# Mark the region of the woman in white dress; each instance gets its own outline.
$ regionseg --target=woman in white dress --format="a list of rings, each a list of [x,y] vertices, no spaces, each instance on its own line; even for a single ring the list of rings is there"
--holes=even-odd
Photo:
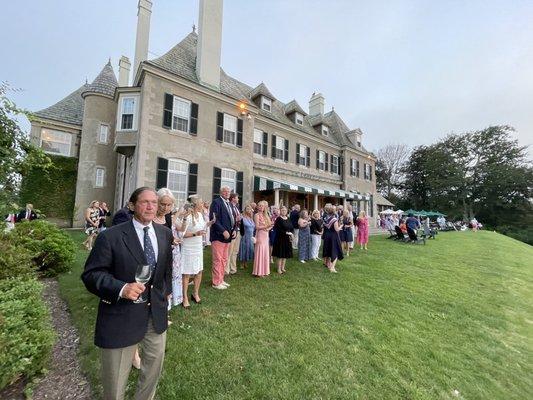
[[[190,203],[185,205],[185,214],[180,229],[183,234],[181,254],[182,283],[183,301],[182,306],[187,309],[190,307],[188,296],[188,291],[189,281],[192,277],[194,284],[193,292],[190,299],[197,304],[201,302],[199,291],[201,283],[203,267],[203,236],[214,221],[207,222],[204,220],[203,213],[204,208],[202,199],[197,196],[191,196]]]

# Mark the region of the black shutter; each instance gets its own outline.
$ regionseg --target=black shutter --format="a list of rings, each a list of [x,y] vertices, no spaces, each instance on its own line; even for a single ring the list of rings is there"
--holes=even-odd
[[[167,186],[168,166],[168,161],[167,159],[158,157],[157,162],[157,168],[156,185],[156,189],[159,189]]]
[[[163,123],[163,127],[166,128],[170,129],[172,125],[172,121],[173,101],[173,95],[166,93],[165,92],[164,103]]]
[[[243,143],[243,120],[239,118],[237,120],[237,133],[236,143],[237,147],[242,147]]]
[[[271,152],[271,156],[274,160],[276,157],[276,135],[272,135],[272,143]]]
[[[242,205],[243,187],[243,173],[242,171],[238,171],[236,175],[236,193],[238,194]]]
[[[188,196],[192,195],[197,194],[197,188],[198,168],[198,164],[196,163],[190,163],[189,166],[188,188]]]
[[[369,165],[369,180],[372,181],[372,167],[373,166]]]
[[[319,150],[316,150],[316,168],[318,169],[320,168],[319,161]]]
[[[350,176],[354,176],[354,171],[355,173],[353,165],[354,163],[353,164],[354,159],[350,158]]]
[[[198,104],[194,103],[191,104],[190,123],[190,134],[193,135],[197,135],[198,115],[198,108],[199,108]]]
[[[285,162],[288,162],[289,156],[289,142],[286,138],[285,140],[285,144],[284,159]]]
[[[330,171],[333,172],[333,162],[334,156],[332,153],[330,156]]]
[[[262,149],[262,154],[265,158],[267,156],[268,138],[268,134],[267,132],[263,132]]]
[[[214,199],[219,195],[221,184],[221,169],[216,167],[214,167],[213,174],[213,199]]]
[[[218,142],[222,142],[223,140],[223,130],[224,118],[224,114],[221,112],[217,112],[217,122],[216,135],[216,139]]]
[[[325,171],[328,171],[329,167],[329,158],[328,153],[325,153],[325,158],[324,156],[325,162]]]
[[[339,156],[338,159],[338,170],[340,175],[343,176],[344,170],[344,158],[343,156]]]
[[[360,177],[360,163],[357,159],[356,162],[356,177],[360,178],[358,177]]]
[[[296,164],[299,165],[300,148],[300,144],[298,142],[296,145]]]
[[[306,166],[309,167],[310,167],[310,147],[307,147],[306,158]]]

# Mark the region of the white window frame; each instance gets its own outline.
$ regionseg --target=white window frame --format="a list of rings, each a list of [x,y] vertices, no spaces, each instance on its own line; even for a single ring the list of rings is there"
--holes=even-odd
[[[192,103],[191,101],[177,96],[173,96],[172,120],[171,125],[171,130],[180,132],[189,133],[190,131],[190,118]],[[187,116],[182,115],[178,115],[178,110],[177,106],[184,103],[188,104],[187,105]],[[178,128],[176,119],[186,120],[187,125],[187,129],[183,130]]]
[[[119,98],[120,111],[117,116],[117,131],[137,131],[137,123],[139,96],[137,95],[124,95]],[[128,99],[133,99],[134,103],[133,112],[132,127],[127,129],[122,127],[122,117],[124,113],[124,102]]]
[[[95,188],[101,188],[105,187],[105,179],[106,171],[105,167],[103,167],[99,166],[95,168]]]
[[[364,163],[364,179],[369,181],[371,180],[370,173],[371,175],[370,168],[370,164]]]
[[[319,150],[319,158],[318,162],[319,166],[319,170],[325,171],[326,159],[326,155],[325,151]]]
[[[331,173],[339,175],[340,173],[340,167],[339,163],[340,159],[339,156],[333,155],[331,156],[330,171]],[[337,161],[334,164],[333,160]],[[334,168],[335,166],[335,170],[334,172]]]
[[[237,182],[237,171],[232,169],[226,168],[221,168],[221,178],[220,187],[228,186],[231,190],[231,192],[236,192]]]
[[[253,153],[258,155],[262,155],[263,137],[263,131],[259,129],[255,128],[254,127],[254,132],[253,149]],[[258,146],[258,153],[256,150],[257,144]],[[256,140],[259,139],[258,141]]]
[[[266,110],[264,111],[271,112],[272,110],[272,100],[269,98],[265,96],[261,96],[261,109]]]
[[[188,195],[189,175],[189,162],[185,160],[181,159],[168,159],[167,182],[167,188],[172,192],[175,197],[178,204],[184,204],[187,199]],[[183,176],[185,180],[184,185],[184,190],[179,190],[179,188],[176,189],[173,185],[170,184],[171,180],[171,174],[172,178],[177,177],[178,181]],[[179,165],[184,168],[179,169],[175,166]]]
[[[303,115],[301,113],[295,112],[295,123],[301,126],[303,126]]]
[[[307,162],[307,152],[308,146],[301,144],[300,143],[299,154],[299,165],[301,166],[308,167]]]
[[[327,125],[321,125],[321,131],[322,135],[327,136],[329,136],[329,129]]]
[[[351,161],[351,174],[352,176],[356,176],[357,174],[357,160],[352,158]]]
[[[108,144],[109,142],[109,132],[110,128],[109,124],[101,123],[100,124],[100,128],[98,133],[97,142],[101,144]],[[104,128],[106,128],[105,138],[103,140],[102,135],[102,128],[106,127]]]
[[[40,136],[40,147],[43,148],[43,141],[61,144],[59,145],[64,145],[68,146],[68,152],[44,150],[45,153],[66,156],[71,156],[72,144],[72,134],[67,132],[46,128],[42,128]],[[57,134],[64,135],[65,141],[55,140],[43,140],[43,133]],[[68,142],[66,141],[68,137]]]
[[[223,143],[225,143],[236,146],[237,128],[237,117],[234,116],[229,114],[224,113],[223,128]],[[233,121],[234,119],[235,126],[234,130],[229,129],[230,127],[228,126],[230,120]]]
[[[275,159],[284,161],[285,157],[284,158],[285,147],[285,143],[286,139],[285,138],[280,136],[276,136],[275,153]],[[281,148],[277,146],[281,144]],[[281,154],[281,156],[278,155]]]

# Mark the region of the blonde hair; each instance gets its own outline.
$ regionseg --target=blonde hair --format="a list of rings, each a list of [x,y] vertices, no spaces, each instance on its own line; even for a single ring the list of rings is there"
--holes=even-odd
[[[330,203],[326,203],[324,207],[324,211],[329,214],[333,213],[336,209],[336,207]]]
[[[358,215],[358,218],[365,218],[366,216],[366,212],[363,210],[361,210]]]
[[[311,216],[313,218],[315,218],[315,215],[317,215],[316,219],[320,218],[320,211],[317,209],[316,209],[312,211]]]
[[[94,200],[89,203],[89,208],[93,208],[95,203],[99,203],[99,202],[98,200]]]
[[[260,206],[259,205],[263,206],[263,209],[262,214],[265,220],[265,222],[268,226],[269,225],[271,224],[271,220],[269,215],[268,212],[268,202],[264,200],[262,200],[256,205]]]
[[[187,209],[187,215],[191,215],[194,224],[196,224],[197,215],[199,211],[196,209],[201,205],[203,205],[203,201],[201,197],[197,195],[193,195],[189,197],[189,201]]]
[[[351,221],[353,217],[351,212],[347,209],[346,208],[343,212],[343,217],[348,217]]]

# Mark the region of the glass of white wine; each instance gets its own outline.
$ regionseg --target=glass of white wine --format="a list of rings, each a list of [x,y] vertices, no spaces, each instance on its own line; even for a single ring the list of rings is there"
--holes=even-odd
[[[151,277],[151,266],[149,265],[138,265],[136,269],[135,279],[137,283],[141,283],[146,285],[149,281]],[[144,292],[140,294],[140,295],[137,299],[132,302],[136,303],[143,303],[147,301],[144,296]]]

